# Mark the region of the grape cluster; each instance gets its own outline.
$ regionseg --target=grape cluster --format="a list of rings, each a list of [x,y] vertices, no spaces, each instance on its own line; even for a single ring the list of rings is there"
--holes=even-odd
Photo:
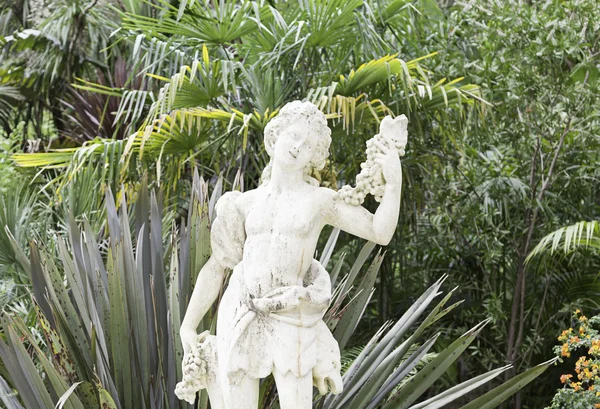
[[[385,188],[385,182],[381,167],[376,161],[376,155],[382,152],[376,142],[380,143],[391,148],[395,148],[400,156],[405,156],[407,118],[403,115],[395,119],[389,117],[385,117],[381,124],[380,132],[366,142],[367,149],[366,150],[367,158],[365,162],[361,163],[361,172],[356,177],[356,186],[344,185],[338,192],[338,197],[351,205],[357,206],[362,204],[367,194],[372,194],[377,202],[381,202]]]
[[[196,394],[199,390],[207,388],[210,378],[214,376],[213,371],[216,364],[216,348],[213,337],[206,338],[204,334],[199,334],[197,343],[193,346],[185,357],[182,365],[183,379],[176,386],[175,393],[178,398],[193,404],[196,398]]]

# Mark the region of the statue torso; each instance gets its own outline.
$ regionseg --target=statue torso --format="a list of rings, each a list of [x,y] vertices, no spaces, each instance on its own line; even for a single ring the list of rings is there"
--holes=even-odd
[[[246,241],[244,247],[243,264],[244,280],[251,295],[258,298],[279,287],[301,285],[305,274],[312,261],[319,235],[324,225],[322,214],[322,207],[317,194],[318,188],[306,185],[296,190],[272,191],[268,185],[246,193],[239,203],[245,218]]]

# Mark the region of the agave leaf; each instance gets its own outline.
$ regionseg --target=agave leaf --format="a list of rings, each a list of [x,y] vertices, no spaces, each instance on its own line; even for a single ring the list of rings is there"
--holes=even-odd
[[[116,387],[119,392],[119,400],[124,408],[130,408],[133,400],[131,358],[129,347],[122,347],[130,344],[130,330],[131,324],[127,304],[125,290],[125,268],[122,253],[123,241],[115,243],[111,243],[107,258],[108,285],[110,308],[110,336],[111,364],[113,377]]]
[[[414,376],[410,383],[403,386],[383,407],[383,409],[402,409],[407,408],[436,381],[471,343],[489,321],[489,320],[477,325],[455,341],[438,355]]]
[[[84,321],[77,311],[71,300],[69,292],[64,284],[64,278],[60,269],[55,265],[53,256],[45,255],[43,259],[43,270],[46,282],[47,288],[51,288],[49,300],[51,303],[53,315],[58,324],[59,332],[67,330],[76,344],[71,347],[76,347],[80,358],[82,359],[81,364],[85,366],[89,372],[93,366],[90,351],[91,329],[89,325]]]
[[[174,343],[174,359],[179,363],[183,358],[183,347],[179,338],[181,322],[182,319],[180,315],[180,291],[178,283],[179,283],[179,259],[176,245],[173,245],[169,275],[169,311],[171,327],[171,336]],[[176,379],[181,379],[182,377],[181,366],[177,365]],[[176,238],[174,237],[172,242],[176,243]]]
[[[59,399],[56,405],[55,409],[62,409],[67,405],[68,405],[68,401],[71,396],[74,392],[77,387],[84,382],[77,382],[70,386],[62,395]],[[83,408],[83,407],[79,401],[79,407]],[[75,399],[78,399],[76,396],[77,395],[73,395]],[[67,406],[67,408],[73,407],[74,406]]]
[[[341,270],[344,260],[346,256],[346,253],[342,253],[342,254],[334,266],[334,267],[331,271],[330,275],[331,279],[331,283],[333,287],[337,287],[337,279]],[[340,291],[341,293],[341,289],[340,287]]]
[[[127,209],[125,192],[122,190],[122,198],[120,214],[120,224],[122,235],[122,253],[118,255],[122,258],[123,274],[122,280],[125,286],[123,290],[127,309],[131,318],[130,325],[127,329],[136,348],[132,348],[131,352],[135,357],[131,370],[134,377],[130,382],[133,390],[137,390],[138,378],[147,379],[148,373],[148,369],[146,365],[149,353],[148,349],[146,320],[141,318],[145,316],[146,308],[146,301],[144,297],[145,294],[143,286],[143,272],[138,270],[140,263],[135,257],[130,225]],[[146,384],[142,387],[145,393],[148,389]]]
[[[55,366],[69,381],[73,382],[77,379],[76,368],[70,351],[66,348],[59,335],[50,325],[48,321],[38,306],[34,303],[34,307],[41,329],[45,336],[47,345],[50,349]],[[28,333],[23,330],[24,335]]]
[[[437,409],[445,407],[448,404],[495,378],[512,366],[508,365],[503,367],[492,370],[484,374],[477,376],[451,388],[448,389],[432,398],[411,407],[408,409]]]
[[[375,370],[388,358],[388,363],[380,368],[387,370],[387,373],[382,375],[384,380],[392,373],[397,363],[404,355],[412,343],[416,342],[416,337],[412,336],[410,342],[405,342],[394,356],[396,361],[390,361],[389,356],[397,345],[402,337],[425,310],[434,298],[438,295],[438,291],[445,277],[442,277],[427,290],[421,296],[393,326],[383,338],[374,346],[373,350],[363,357],[364,351],[348,370],[344,377],[344,391],[340,394],[336,396],[330,395],[325,400],[325,407],[339,408],[352,398],[362,386],[363,387]],[[442,304],[444,300],[438,306]]]
[[[367,242],[362,248],[353,265],[350,272],[348,274],[348,278],[345,284],[342,288],[341,292],[345,293],[349,290],[353,283],[356,277],[366,261],[376,244],[372,242]]]
[[[25,409],[20,403],[16,397],[14,391],[10,387],[4,378],[0,375],[0,400],[3,402],[7,409]]]
[[[335,339],[339,342],[339,348],[343,350],[355,329],[367,306],[374,291],[373,286],[375,283],[379,269],[383,260],[383,256],[380,251],[371,264],[365,276],[361,281],[357,289],[357,295],[352,301],[343,315],[333,334]]]
[[[137,242],[136,263],[133,281],[133,288],[129,289],[138,292],[134,297],[133,315],[137,317],[144,317],[144,319],[137,319],[133,329],[134,337],[136,341],[136,352],[138,361],[139,375],[141,380],[149,379],[150,369],[149,364],[151,360],[150,355],[155,353],[150,347],[154,344],[147,342],[149,333],[148,324],[148,308],[151,303],[146,297],[149,293],[149,282],[147,287],[144,281],[147,274],[144,270],[145,266],[145,262],[144,252],[147,248],[146,243],[148,240],[144,237],[145,230],[144,225],[140,229]],[[145,396],[149,391],[147,382],[142,382],[143,391]]]
[[[38,248],[36,243],[33,240],[30,244],[30,261],[31,281],[33,289],[34,298],[53,327],[56,328],[51,309],[46,297],[48,290],[45,284],[45,278],[42,269],[42,265]]]
[[[15,258],[18,263],[23,269],[26,273],[29,279],[32,280],[32,276],[31,265],[30,261],[24,252],[22,248],[6,225],[4,228],[6,235],[10,242],[12,248],[15,254]]]
[[[34,364],[15,331],[9,323],[3,319],[3,326],[6,337],[7,344],[0,340],[0,356],[10,372],[15,382],[15,385],[27,407],[52,408],[54,405],[51,398],[45,386],[43,381],[37,372]]]
[[[403,336],[429,305],[434,298],[438,295],[438,291],[445,278],[444,276],[422,294],[388,332],[378,344],[373,352],[359,370],[357,371],[356,378],[352,383],[357,382],[358,385],[362,385],[368,376],[369,368],[376,368],[393,350]],[[351,388],[357,388],[355,383]],[[413,333],[413,340],[417,340]],[[408,349],[408,345],[404,348]]]
[[[42,407],[44,403],[37,393],[34,393],[35,383],[23,373],[19,364],[19,352],[14,349],[10,344],[10,339],[5,343],[0,337],[0,357],[10,376],[9,380],[12,385],[18,392],[27,407]],[[11,390],[10,390],[10,397],[15,393]],[[39,376],[36,372],[34,376]]]
[[[382,384],[377,380],[382,379],[388,379],[383,386],[375,399],[377,400],[381,399],[403,380],[399,375],[399,368],[395,369],[396,375],[389,375],[394,369],[409,350],[415,344],[426,328],[427,328],[444,314],[439,312],[453,294],[452,290],[438,303],[418,327],[411,335],[390,357],[389,362],[384,361],[377,370],[376,376],[371,376],[368,382],[377,382],[378,386]],[[461,303],[457,303],[452,306],[443,310],[447,312]],[[424,351],[423,356],[428,352]],[[405,364],[403,362],[400,367]],[[385,393],[381,392],[388,391]]]
[[[79,385],[77,389],[77,394],[86,409],[100,407],[98,402],[98,398],[97,394],[98,392],[96,388],[92,383],[86,381],[82,381]]]
[[[99,396],[100,406],[103,409],[120,409],[120,406],[117,405],[110,394],[109,395],[108,391],[100,386],[98,386],[98,392]]]
[[[496,407],[525,386],[534,379],[544,372],[545,370],[556,362],[557,358],[554,358],[527,370],[474,400],[459,409],[491,409]]]
[[[335,245],[339,236],[340,230],[339,228],[334,228],[322,252],[321,257],[319,261],[321,265],[326,268],[335,247]]]
[[[351,407],[356,408],[364,407],[368,404],[367,408],[372,409],[378,406],[383,400],[410,372],[421,360],[426,355],[437,340],[439,333],[428,340],[400,364],[388,378],[386,378],[388,365],[392,364],[396,360],[403,348],[399,348],[385,360],[381,364],[365,384],[353,400]],[[410,339],[406,341],[408,345]]]

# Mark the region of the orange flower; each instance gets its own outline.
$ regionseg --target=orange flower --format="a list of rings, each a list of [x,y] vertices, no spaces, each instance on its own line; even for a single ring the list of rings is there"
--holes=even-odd
[[[570,374],[562,374],[560,378],[561,383],[565,383],[574,375]]]

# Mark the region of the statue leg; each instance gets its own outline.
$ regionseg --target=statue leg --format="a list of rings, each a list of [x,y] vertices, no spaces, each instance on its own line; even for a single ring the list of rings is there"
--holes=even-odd
[[[287,372],[284,376],[275,370],[273,374],[275,379],[281,409],[312,409],[313,387],[312,371],[310,371],[304,376],[299,378],[290,372]]]
[[[222,379],[222,386],[225,408],[230,409],[258,409],[259,391],[259,379],[253,379],[243,374],[235,383],[230,383],[226,375]]]

